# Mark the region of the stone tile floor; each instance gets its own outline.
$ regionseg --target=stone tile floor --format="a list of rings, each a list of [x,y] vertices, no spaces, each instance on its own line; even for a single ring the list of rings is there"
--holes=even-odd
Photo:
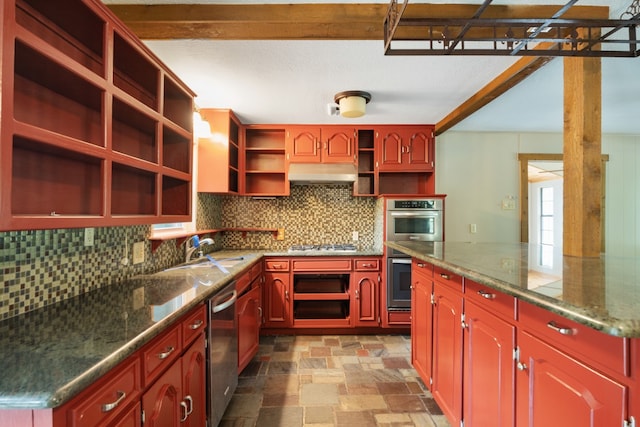
[[[370,427],[451,427],[410,363],[410,337],[399,335],[345,336],[274,336],[261,337],[259,353],[240,375],[238,387],[219,426],[226,427],[318,427],[349,426]]]

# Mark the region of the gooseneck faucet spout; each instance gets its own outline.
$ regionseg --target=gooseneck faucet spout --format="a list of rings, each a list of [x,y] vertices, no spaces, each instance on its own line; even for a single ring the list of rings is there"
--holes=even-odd
[[[202,246],[207,245],[213,245],[214,243],[213,239],[207,238],[200,240],[199,235],[194,235],[186,241],[185,248],[185,262],[189,262],[193,258],[193,254],[197,252],[197,259],[203,256]]]

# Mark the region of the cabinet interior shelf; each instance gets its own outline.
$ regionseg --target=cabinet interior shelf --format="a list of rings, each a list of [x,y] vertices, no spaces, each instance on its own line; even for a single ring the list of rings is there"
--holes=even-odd
[[[241,232],[243,238],[246,238],[246,234],[249,232],[268,232],[273,234],[274,238],[277,238],[278,228],[246,228],[231,227],[227,228],[200,230],[194,232],[170,234],[170,235],[154,237],[150,238],[152,252],[154,252],[163,242],[176,239],[176,245],[179,246],[189,238],[195,235],[213,235],[226,232]]]
[[[314,301],[312,300],[321,301],[332,301],[349,300],[350,296],[349,293],[294,293],[294,300],[301,301]]]

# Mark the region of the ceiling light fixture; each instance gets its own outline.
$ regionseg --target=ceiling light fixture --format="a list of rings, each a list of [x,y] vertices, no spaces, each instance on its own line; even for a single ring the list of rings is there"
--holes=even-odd
[[[365,113],[366,104],[371,100],[371,94],[364,91],[355,90],[353,91],[345,91],[337,93],[334,97],[335,103],[339,105],[339,112],[341,116],[349,118],[355,118],[363,116]]]

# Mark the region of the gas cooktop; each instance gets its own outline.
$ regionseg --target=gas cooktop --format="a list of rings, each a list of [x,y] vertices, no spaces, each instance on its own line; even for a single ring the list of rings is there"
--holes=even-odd
[[[323,244],[319,245],[307,244],[302,245],[293,245],[289,248],[288,253],[305,252],[310,252],[314,251],[319,252],[356,252],[356,246],[353,244]]]

